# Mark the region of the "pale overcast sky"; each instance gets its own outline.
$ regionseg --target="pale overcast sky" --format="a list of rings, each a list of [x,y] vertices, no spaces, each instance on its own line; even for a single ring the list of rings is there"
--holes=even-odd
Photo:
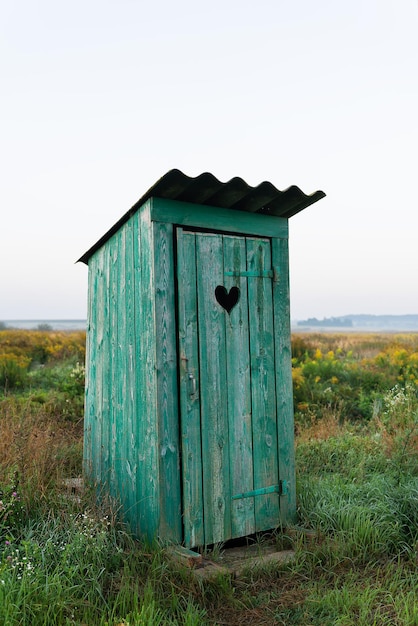
[[[361,313],[384,314],[418,313],[417,277],[418,193],[418,0],[257,0],[170,1],[166,0],[75,0],[65,3],[52,0],[2,2],[0,17],[1,122],[0,320],[79,318],[86,317],[87,267],[74,262],[169,169],[177,167],[192,177],[208,170],[224,182],[237,175],[253,186],[267,179],[281,190],[295,183],[307,194],[321,188],[328,196],[290,220],[291,314],[293,319]]]

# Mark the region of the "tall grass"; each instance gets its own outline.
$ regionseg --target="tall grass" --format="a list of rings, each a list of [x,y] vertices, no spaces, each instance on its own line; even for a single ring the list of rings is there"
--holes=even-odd
[[[9,625],[97,624],[102,625],[123,623],[144,624],[198,624],[206,611],[195,605],[191,596],[179,594],[178,574],[169,568],[162,549],[154,548],[148,552],[140,548],[120,526],[113,524],[109,515],[97,510],[81,513],[67,511],[59,515],[52,512],[45,518],[27,522],[21,530],[20,541],[16,537],[7,541],[3,551],[3,564],[0,570],[0,607],[2,623]]]
[[[0,332],[0,355],[7,351],[24,365],[19,383],[0,387],[0,624],[7,626],[94,625],[103,626],[245,624],[317,625],[412,625],[418,623],[417,574],[418,524],[418,473],[416,335],[297,335],[294,344],[294,370],[297,435],[297,493],[299,518],[297,527],[276,530],[276,546],[294,547],[294,560],[245,571],[238,579],[222,574],[212,580],[201,579],[171,559],[165,545],[149,545],[132,537],[119,518],[117,502],[96,502],[95,490],[72,491],[66,480],[81,474],[84,334],[54,336],[50,332],[7,336]],[[216,557],[222,560],[222,547]]]

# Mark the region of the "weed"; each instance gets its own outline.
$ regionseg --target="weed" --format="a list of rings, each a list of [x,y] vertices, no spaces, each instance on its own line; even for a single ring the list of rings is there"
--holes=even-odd
[[[23,387],[27,379],[27,375],[28,367],[30,363],[30,359],[24,356],[7,353],[0,354],[0,386],[6,394],[8,391]]]
[[[418,475],[418,457],[417,453],[418,435],[418,394],[415,385],[408,384],[402,387],[398,384],[387,392],[383,397],[380,411],[375,416],[374,421],[377,433],[385,447],[388,459],[397,476],[398,482],[406,475]]]

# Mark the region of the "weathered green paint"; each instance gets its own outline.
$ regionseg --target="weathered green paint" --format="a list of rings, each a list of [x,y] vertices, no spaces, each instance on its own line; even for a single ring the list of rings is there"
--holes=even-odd
[[[160,472],[160,514],[159,531],[167,539],[175,541],[182,535],[181,499],[180,480],[178,399],[177,362],[176,340],[177,336],[175,309],[174,253],[173,224],[153,223],[154,250],[156,319],[158,323],[156,335],[157,399],[158,427],[158,441]]]
[[[220,308],[214,297],[215,287],[223,282],[223,241],[220,235],[201,234],[196,236],[196,252],[198,304],[200,387],[200,399],[202,442],[203,504],[205,523],[205,544],[220,542],[231,535],[229,487],[229,433],[227,423],[227,384],[224,310]]]
[[[184,541],[187,546],[195,546],[204,545],[205,539],[203,521],[203,484],[199,389],[200,377],[198,347],[196,340],[198,331],[197,320],[197,278],[195,237],[193,233],[185,233],[178,228],[177,237],[177,259],[179,294],[178,311],[179,355],[179,379],[181,426],[183,507]]]
[[[138,520],[138,530],[152,537],[158,532],[159,520],[159,451],[157,409],[157,394],[156,333],[161,331],[156,327],[155,308],[155,279],[153,233],[153,228],[149,213],[149,208],[145,207],[143,211],[136,214],[138,229],[137,241],[138,249],[135,255],[135,269],[137,274],[136,323],[136,333],[137,361],[140,365],[138,372],[138,384],[140,392],[137,396],[137,441],[140,446],[137,452],[139,481],[137,494]]]
[[[89,476],[96,477],[101,475],[100,469],[98,465],[101,457],[101,447],[97,447],[95,440],[95,424],[97,417],[101,412],[101,408],[96,401],[96,390],[95,386],[97,378],[97,361],[96,357],[98,341],[98,336],[96,320],[96,298],[99,293],[98,281],[100,283],[98,266],[99,252],[91,259],[88,269],[89,274],[88,279],[89,285],[87,315],[86,354],[86,364],[85,391],[84,432],[84,451],[83,462],[85,470]]]
[[[95,311],[96,317],[97,339],[95,362],[96,366],[97,403],[96,407],[97,413],[95,449],[101,451],[97,458],[101,466],[96,468],[96,476],[106,476],[106,482],[109,482],[111,465],[110,460],[110,423],[108,419],[109,413],[109,408],[112,404],[111,395],[111,386],[109,386],[110,368],[108,369],[106,361],[106,354],[111,355],[111,345],[109,339],[109,334],[106,330],[107,317],[105,319],[105,311],[96,307]],[[98,265],[100,280],[97,284],[99,295],[106,298],[106,290],[109,290],[107,298],[110,298],[110,287],[111,283],[110,270],[111,258],[107,258],[104,251],[99,251]]]
[[[164,539],[192,547],[244,536],[295,519],[295,498],[287,240],[287,219],[198,206],[169,200],[149,199],[89,258],[89,289],[85,431],[85,466],[88,476],[101,488],[120,501],[122,514],[135,534]],[[215,298],[215,290],[218,285],[240,289],[239,301],[228,313]],[[288,482],[288,494],[270,488]],[[250,494],[237,499],[237,494]]]
[[[132,220],[126,223],[125,232],[125,298],[124,303],[125,309],[121,311],[126,323],[125,341],[122,350],[124,357],[123,365],[126,373],[124,411],[125,419],[124,431],[121,435],[121,446],[124,450],[125,464],[121,470],[124,476],[124,490],[125,510],[130,512],[135,506],[137,487],[136,455],[132,452],[136,450],[135,427],[136,416],[135,411],[135,398],[134,394],[137,369],[135,347],[136,340],[134,329],[134,325],[131,320],[135,320],[134,257],[134,230]]]
[[[275,363],[273,329],[272,280],[267,278],[256,278],[248,280],[249,317],[250,321],[251,384],[253,421],[254,471],[254,489],[262,488],[278,482],[277,435],[277,423],[275,389]],[[271,244],[269,240],[261,239],[247,239],[247,267],[260,273],[271,268]],[[279,516],[279,505],[277,497],[267,495],[255,501],[256,532],[276,526]]]
[[[118,327],[117,323],[118,315],[118,282],[119,244],[118,233],[115,233],[110,241],[111,246],[109,251],[110,259],[110,267],[109,286],[111,303],[109,313],[109,324],[108,331],[110,335],[109,339],[110,351],[109,350],[111,364],[110,375],[109,421],[108,419],[109,432],[108,436],[109,456],[108,478],[110,489],[112,494],[118,493],[117,477],[120,463],[120,452],[117,448],[116,436],[118,407],[117,408],[118,396],[118,385],[120,380],[120,376],[118,370],[119,365],[118,360]],[[123,497],[121,494],[120,498],[122,501]]]
[[[253,489],[253,455],[252,432],[251,382],[249,355],[249,333],[247,280],[243,275],[246,270],[246,243],[244,237],[232,237],[223,237],[224,277],[223,283],[228,291],[234,286],[240,290],[240,297],[237,304],[228,315],[223,312],[226,334],[228,411],[228,420],[230,455],[230,496],[240,490]],[[231,497],[231,537],[245,536],[254,532],[254,500],[250,499],[244,502],[233,502]]]
[[[125,413],[126,379],[127,373],[124,361],[126,328],[127,318],[125,311],[125,238],[126,228],[118,231],[115,235],[117,243],[117,255],[114,266],[115,276],[114,284],[116,288],[115,293],[113,326],[114,330],[114,357],[116,366],[113,370],[112,386],[115,393],[115,401],[113,405],[112,436],[113,459],[115,488],[115,492],[119,494],[124,516],[128,509],[126,487],[125,483],[126,473],[123,468],[127,461],[124,443],[125,431]]]

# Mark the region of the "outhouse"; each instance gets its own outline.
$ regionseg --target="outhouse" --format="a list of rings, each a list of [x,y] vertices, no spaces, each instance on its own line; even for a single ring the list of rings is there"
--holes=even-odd
[[[178,170],[169,170],[80,260],[87,264],[89,276],[84,463],[87,477],[119,501],[123,517],[137,536],[156,537],[191,548],[225,541],[288,524],[296,517],[288,268],[288,219],[325,195],[321,190],[307,196],[295,185],[281,192],[268,181],[252,188],[239,177],[223,183],[207,172],[192,179]]]

